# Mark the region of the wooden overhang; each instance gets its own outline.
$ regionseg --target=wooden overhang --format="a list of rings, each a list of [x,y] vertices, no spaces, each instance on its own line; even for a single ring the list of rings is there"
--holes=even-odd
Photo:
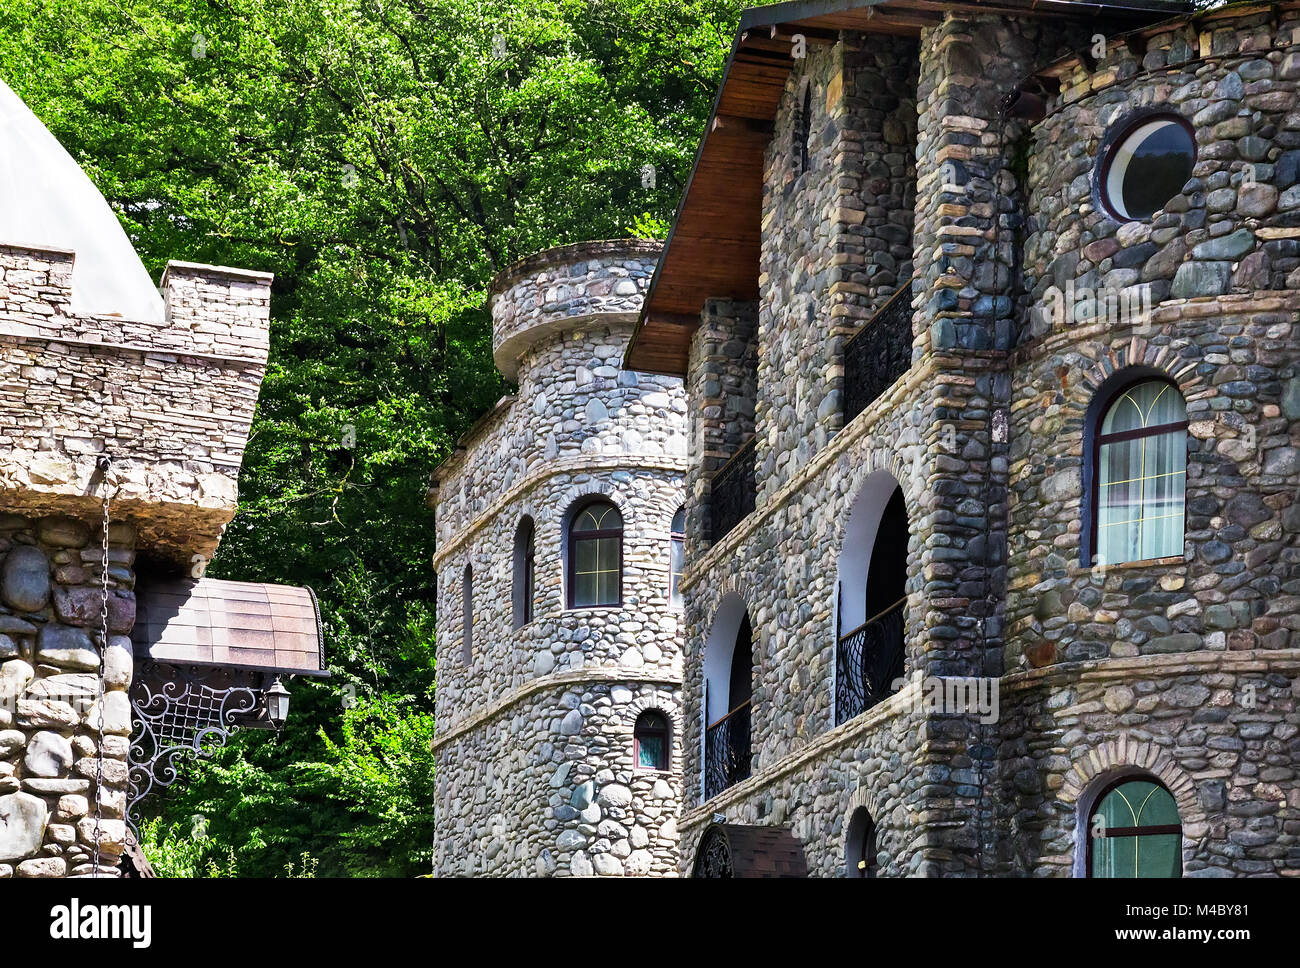
[[[1189,12],[1191,5],[1163,0],[1126,0],[1120,3],[1065,0],[965,0],[957,3],[928,0],[800,0],[744,10],[690,176],[623,362],[628,369],[685,376],[690,340],[708,298],[758,299],[764,152],[772,134],[778,106],[794,61],[794,34],[803,34],[808,48],[838,41],[841,30],[918,38],[923,27],[936,25],[950,12],[1019,16],[1091,18],[1100,14],[1138,26]]]
[[[288,675],[327,676],[319,611],[314,593],[310,588],[206,579],[166,579],[142,583],[137,588],[137,612],[132,634],[133,650],[138,661],[149,660],[163,664],[248,670]]]

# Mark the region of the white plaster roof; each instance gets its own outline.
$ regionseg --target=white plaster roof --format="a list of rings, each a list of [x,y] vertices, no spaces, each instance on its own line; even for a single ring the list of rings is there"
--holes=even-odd
[[[0,241],[75,252],[70,306],[75,313],[85,315],[114,315],[140,321],[161,322],[165,315],[162,298],[109,204],[80,166],[18,96],[0,80]]]

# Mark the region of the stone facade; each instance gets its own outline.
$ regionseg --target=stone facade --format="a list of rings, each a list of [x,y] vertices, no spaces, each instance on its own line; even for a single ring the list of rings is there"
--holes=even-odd
[[[554,876],[675,874],[681,761],[679,692],[682,670],[680,611],[670,603],[670,534],[674,516],[685,500],[686,398],[681,379],[634,372],[619,367],[660,247],[630,240],[560,247],[528,258],[494,280],[491,299],[497,364],[519,387],[473,428],[436,474],[430,501],[436,511],[438,604],[436,871],[441,875]],[[585,499],[607,497],[623,516],[621,606],[568,607],[568,524]],[[667,771],[639,769],[633,761],[633,730],[639,714],[659,710],[670,723],[671,755]],[[534,528],[532,619],[521,623],[518,529],[529,518]]]
[[[1141,774],[1158,778],[1177,801],[1183,832],[1182,869],[1187,876],[1300,875],[1300,611],[1295,582],[1300,426],[1297,149],[1300,145],[1300,10],[1290,6],[1238,8],[1124,35],[1119,24],[954,12],[915,39],[844,31],[793,63],[765,159],[758,304],[706,301],[685,376],[691,415],[684,674],[684,795],[679,872],[690,874],[702,836],[719,813],[730,823],[785,825],[801,842],[811,874],[844,876],[848,819],[862,806],[874,819],[880,876],[1081,876],[1088,807],[1108,779]],[[1184,555],[1095,569],[1085,540],[1088,407],[1113,375],[1157,374],[1173,382],[1186,400],[1189,420]],[[836,637],[864,618],[844,577],[865,553],[856,515],[881,515],[881,495],[898,485],[908,518],[904,620],[908,685],[887,700],[836,726]],[[1133,112],[1156,106],[1181,113],[1196,134],[1194,177],[1152,220],[1123,223],[1106,214],[1095,195],[1095,170],[1107,134]],[[859,415],[842,418],[843,342],[915,268],[912,367]],[[704,728],[716,718],[713,648],[728,647],[743,614],[753,623],[751,775],[705,800]],[[752,432],[756,442],[756,509],[715,544],[708,538],[710,477]],[[1145,283],[1150,311],[1121,321],[1083,311],[1058,324],[1043,309],[1049,286],[1125,292]],[[944,676],[991,679],[1001,706],[993,718],[925,706],[923,685]],[[1053,78],[1040,121],[1006,115],[1007,94]],[[1104,58],[1077,57],[1099,31],[1108,37]]]
[[[151,569],[190,570],[211,556],[236,506],[238,473],[267,359],[270,275],[174,261],[162,277],[167,318],[157,325],[113,316],[81,316],[71,311],[72,252],[0,244],[0,615],[0,877],[84,876],[94,872],[97,830],[100,876],[115,876],[125,843],[133,657],[137,556],[149,559]],[[107,640],[101,655],[99,635],[105,564],[107,568]],[[108,532],[104,535],[102,496],[110,499]],[[106,472],[96,464],[99,457],[111,458]]]

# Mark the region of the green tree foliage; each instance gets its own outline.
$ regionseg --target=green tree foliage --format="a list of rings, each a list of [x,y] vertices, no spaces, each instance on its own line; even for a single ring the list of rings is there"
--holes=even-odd
[[[320,594],[332,679],[294,682],[290,725],[279,739],[246,732],[151,806],[163,818],[146,840],[173,872],[275,876],[304,870],[304,852],[323,874],[414,874],[428,870],[431,828],[434,575],[432,514],[424,504],[429,473],[471,421],[506,390],[492,365],[485,285],[499,269],[539,248],[579,239],[663,234],[684,182],[742,4],[723,0],[6,0],[0,8],[0,76],[33,108],[103,190],[155,276],[170,258],[274,271],[271,357],[240,481],[240,507],[209,573],[231,578],[311,585]],[[179,848],[196,814],[207,818],[206,840]]]

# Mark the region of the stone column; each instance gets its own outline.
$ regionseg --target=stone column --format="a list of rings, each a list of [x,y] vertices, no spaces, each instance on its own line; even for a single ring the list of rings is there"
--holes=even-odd
[[[100,804],[101,873],[114,875],[124,843],[128,745],[131,722],[127,693],[132,675],[132,648],[128,634],[134,622],[134,530],[127,524],[110,525],[107,652],[104,656],[104,698],[98,701],[99,648],[102,554],[98,524],[63,516],[36,518],[0,514],[0,877],[51,877],[90,874],[95,842],[95,802]],[[104,787],[96,789],[96,777],[102,774]]]

